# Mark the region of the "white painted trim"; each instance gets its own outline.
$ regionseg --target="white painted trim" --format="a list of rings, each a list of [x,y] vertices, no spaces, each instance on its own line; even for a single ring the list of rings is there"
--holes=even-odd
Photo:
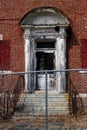
[[[30,28],[25,28],[25,30],[24,30],[25,49],[24,49],[24,53],[25,53],[25,72],[30,71]],[[25,92],[27,92],[28,91],[28,87],[30,86],[29,83],[30,83],[30,79],[28,74],[25,74]],[[28,86],[29,85],[29,86]]]
[[[80,93],[79,96],[84,98],[87,97],[87,93]]]
[[[66,52],[66,33],[64,28],[60,28],[59,35],[59,37],[57,37],[56,42],[56,69],[61,69],[59,70],[64,69],[66,68],[66,54],[65,56]],[[61,73],[62,72],[58,72],[56,75],[56,84],[58,93],[64,93],[66,89],[66,79],[65,72]]]
[[[0,74],[6,74],[4,73],[8,74],[6,73],[10,74],[13,72],[9,70],[0,70]]]
[[[4,40],[3,39],[3,34],[0,34],[0,41]]]
[[[79,71],[79,73],[83,74],[87,74],[87,71]]]
[[[66,28],[68,25],[67,23],[66,25],[64,24],[59,25],[61,24],[54,24],[48,25],[50,24],[46,25],[33,25],[29,24],[31,25],[21,25],[23,28],[28,27],[26,28],[30,27],[29,28],[31,27],[35,29],[36,27],[36,29],[39,28],[37,29],[42,28],[53,28],[57,26],[60,27]]]
[[[56,62],[56,69],[60,69],[59,68],[61,69],[62,66],[64,70],[66,67],[66,59],[65,55],[66,51],[66,33],[65,28],[61,28],[60,27],[59,32],[55,33],[57,32],[53,29],[48,28],[50,29],[43,28],[42,30],[39,28],[38,27],[36,31],[35,27],[33,30],[30,28],[24,28],[24,32],[25,48],[25,70],[26,72],[31,70],[31,66],[33,58],[34,55],[33,55],[32,51],[36,51],[34,47],[34,45],[35,43],[32,44],[32,39],[34,43],[36,39],[37,41],[38,39],[42,40],[46,39],[44,40],[48,39],[46,40],[54,40],[56,42],[55,49],[56,47],[55,52],[56,52],[55,57],[56,59],[55,58]],[[57,74],[60,74],[56,77],[57,81],[56,86],[59,93],[64,92],[66,87],[66,81],[65,72],[61,73],[63,74],[59,73]],[[29,91],[29,86],[31,86],[27,84],[30,84],[31,78],[28,77],[28,75],[25,75],[25,91]],[[46,50],[43,52],[45,52],[49,51],[47,52],[52,53],[55,51],[53,50]],[[56,60],[58,59],[59,59],[61,60]]]

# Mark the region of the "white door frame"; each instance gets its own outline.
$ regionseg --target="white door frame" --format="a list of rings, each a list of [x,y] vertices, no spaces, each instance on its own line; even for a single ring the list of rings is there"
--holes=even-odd
[[[53,31],[50,29],[48,29],[46,33],[46,30],[44,28],[36,30],[30,31],[32,30],[28,27],[29,28],[25,28],[24,31],[25,47],[25,71],[28,72],[26,71],[31,71],[31,61],[34,55],[33,56],[33,52],[31,55],[32,48],[30,47],[33,47],[34,49],[35,39],[43,39],[41,40],[48,39],[56,39],[56,70],[64,69],[63,70],[66,68],[66,34],[65,29],[64,27],[60,28],[59,32],[57,34],[56,32],[50,33]],[[58,93],[60,93],[65,92],[66,86],[66,79],[65,72],[60,73],[59,71],[56,76],[56,86]],[[31,83],[29,76],[30,75],[25,75],[25,91],[30,91],[30,81]],[[31,39],[33,38],[33,45]]]

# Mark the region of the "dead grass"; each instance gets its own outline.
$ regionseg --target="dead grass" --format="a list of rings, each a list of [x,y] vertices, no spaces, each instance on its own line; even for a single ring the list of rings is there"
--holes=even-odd
[[[55,117],[53,116],[49,117],[48,122],[49,122],[48,124],[51,128],[51,126],[55,126],[56,124],[61,125],[61,123],[63,123],[63,127],[68,129],[74,126],[77,126],[81,128],[87,129],[87,114],[83,114],[85,115],[76,115],[78,116],[70,115],[65,116],[61,115],[63,116],[55,115]],[[40,117],[34,117],[36,118],[31,118],[25,119],[27,118],[21,119],[23,118],[19,119],[14,118],[16,119],[4,120],[0,120],[0,130],[9,130],[7,129],[11,128],[19,123],[26,122],[30,124],[32,126],[30,127],[45,126],[45,119]]]

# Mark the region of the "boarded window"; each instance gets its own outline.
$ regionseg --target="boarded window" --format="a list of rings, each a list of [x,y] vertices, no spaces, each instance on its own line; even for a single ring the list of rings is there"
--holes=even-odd
[[[10,70],[10,50],[11,52],[10,45],[10,41],[0,41],[0,70]]]
[[[82,68],[87,68],[87,39],[81,39],[81,54],[82,64]]]

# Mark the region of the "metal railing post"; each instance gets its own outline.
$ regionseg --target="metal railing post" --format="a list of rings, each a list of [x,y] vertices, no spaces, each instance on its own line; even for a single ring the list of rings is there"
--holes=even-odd
[[[46,121],[45,119],[46,123],[46,130],[48,130],[48,84],[47,75],[47,71],[45,71],[45,76],[46,88],[45,90],[46,94],[46,102],[45,100],[46,104],[46,112],[45,110],[46,114],[45,112],[46,116],[45,114]]]

